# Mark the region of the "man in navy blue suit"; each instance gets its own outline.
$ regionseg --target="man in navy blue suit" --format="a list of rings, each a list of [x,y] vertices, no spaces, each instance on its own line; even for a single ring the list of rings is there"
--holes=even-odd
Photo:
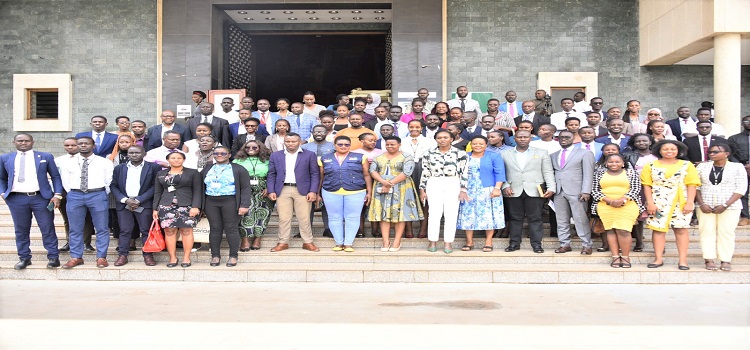
[[[609,118],[606,123],[609,134],[595,139],[595,141],[604,145],[612,143],[616,143],[621,147],[621,152],[626,149],[629,138],[630,137],[623,134],[622,133],[624,126],[624,122],[620,119],[613,118]]]
[[[462,139],[466,140],[470,140],[474,136],[482,134],[482,127],[478,125],[477,118],[477,114],[472,111],[463,112],[463,116],[461,118],[461,124],[465,127],[464,131],[460,135]]]
[[[92,131],[82,132],[76,134],[76,138],[85,137],[91,137],[95,142],[94,154],[98,156],[105,157],[109,156],[112,152],[116,143],[117,143],[118,136],[114,134],[106,132],[105,130],[108,123],[106,117],[98,115],[91,118],[90,124],[92,128]]]
[[[60,266],[57,234],[55,233],[53,209],[58,207],[62,198],[62,184],[60,175],[53,156],[48,153],[33,151],[34,141],[32,135],[21,133],[14,136],[14,143],[17,151],[0,156],[0,194],[10,209],[14,224],[17,249],[20,261],[13,267],[17,270],[24,269],[31,264],[30,235],[32,213],[42,234],[43,245],[47,251],[48,264],[46,268],[54,268]],[[52,181],[52,189],[48,180],[48,174]]]

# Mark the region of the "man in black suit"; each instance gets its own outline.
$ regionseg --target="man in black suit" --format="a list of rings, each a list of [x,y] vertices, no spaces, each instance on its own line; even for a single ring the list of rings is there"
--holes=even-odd
[[[708,151],[711,146],[718,144],[729,144],[727,140],[721,137],[711,135],[712,129],[712,123],[707,120],[705,121],[700,121],[696,124],[698,132],[698,136],[688,137],[683,141],[687,147],[687,156],[690,161],[694,163],[698,163],[710,160],[709,159]]]
[[[201,114],[199,117],[191,118],[188,122],[188,128],[190,132],[190,139],[194,139],[197,138],[196,129],[200,123],[207,123],[213,125],[212,135],[223,145],[229,147],[231,146],[232,138],[229,128],[229,124],[227,120],[217,116],[213,115],[214,109],[214,104],[207,102],[203,102],[200,104]]]
[[[109,156],[112,152],[117,141],[118,135],[106,132],[106,126],[108,125],[107,118],[98,114],[97,116],[92,117],[90,123],[92,130],[76,134],[75,138],[86,137],[91,137],[94,141],[95,146],[94,150],[94,154],[98,156],[105,157]]]
[[[156,174],[162,169],[157,163],[144,162],[143,159],[146,153],[144,147],[133,145],[128,150],[129,162],[117,165],[113,172],[113,178],[110,187],[115,199],[116,210],[120,227],[120,234],[118,244],[118,257],[114,266],[122,266],[128,263],[128,257],[131,238],[134,227],[138,227],[144,245],[149,235],[149,231],[152,221],[152,204]],[[155,266],[155,261],[151,253],[144,253],[144,261],[147,266]]]
[[[470,140],[474,136],[482,134],[482,128],[477,122],[477,116],[476,112],[472,111],[465,111],[461,119],[461,123],[465,130],[461,134],[461,138],[465,140]]]
[[[587,125],[593,129],[596,137],[602,137],[608,135],[608,131],[606,127],[602,126],[601,122],[602,118],[600,113],[595,111],[590,111],[586,113],[587,119]]]
[[[534,101],[529,100],[522,103],[522,109],[523,113],[513,119],[517,127],[522,121],[527,120],[531,122],[533,126],[532,134],[536,135],[540,126],[551,122],[549,117],[535,112],[536,105]]]
[[[684,141],[685,137],[684,132],[689,134],[695,131],[696,127],[696,120],[690,116],[690,109],[687,107],[678,107],[677,112],[678,118],[672,119],[665,122],[671,128],[672,134],[676,137],[678,141]]]
[[[166,110],[161,113],[160,117],[163,123],[150,127],[147,132],[148,140],[146,150],[147,152],[151,150],[162,146],[162,139],[165,132],[170,130],[176,132],[180,135],[180,142],[177,148],[181,149],[185,141],[192,139],[190,133],[186,127],[180,124],[175,123],[175,113],[170,110]]]
[[[743,164],[750,179],[750,115],[749,115],[742,118],[742,132],[729,137],[728,142],[732,149],[733,154],[732,157],[733,161]],[[748,193],[747,191],[741,199],[743,207],[741,214],[740,226],[745,226],[750,225],[750,214],[748,210]]]

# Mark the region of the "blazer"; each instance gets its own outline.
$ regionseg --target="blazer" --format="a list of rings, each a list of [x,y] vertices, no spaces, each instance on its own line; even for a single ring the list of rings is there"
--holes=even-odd
[[[269,114],[266,119],[266,123],[264,124],[262,123],[259,125],[257,133],[262,133],[268,135],[275,133],[275,122],[282,117],[277,114],[271,111],[267,111]],[[251,113],[251,116],[261,121],[261,115],[259,111],[255,111]]]
[[[566,155],[566,163],[561,167],[558,159],[562,150],[555,152],[550,155],[554,172],[556,187],[556,194],[564,193],[573,195],[582,194],[591,194],[593,176],[595,165],[594,155],[590,152],[584,149],[577,149],[574,147],[570,147]]]
[[[668,120],[665,122],[669,127],[671,130],[672,135],[676,137],[678,141],[683,141],[684,139],[682,136],[682,131],[681,127],[683,124],[681,123],[682,119],[678,117],[678,118]],[[691,117],[689,118],[695,122],[695,120]]]
[[[687,157],[690,162],[696,163],[704,161],[702,157],[702,136],[698,135],[700,136],[696,136],[685,138],[684,143],[687,147]],[[721,137],[710,135],[709,138],[709,148],[716,144],[724,144],[729,145],[728,141]]]
[[[158,124],[153,126],[149,128],[147,133],[148,137],[148,143],[145,147],[147,152],[153,149],[158,148],[162,146],[162,125]],[[186,126],[180,124],[174,123],[172,129],[172,130],[180,134],[181,138],[180,143],[177,148],[181,150],[185,141],[192,139],[191,134]]]
[[[43,152],[33,151],[35,161],[36,165],[37,179],[42,197],[46,199],[51,199],[55,193],[61,194],[63,191],[62,183],[58,168],[55,163],[54,158],[51,154]],[[15,175],[15,162],[17,151],[4,154],[0,156],[0,192],[3,198],[7,198],[12,188]],[[51,188],[48,179],[48,174],[52,181],[52,186]]]
[[[211,124],[213,128],[212,133],[213,136],[216,137],[217,141],[226,146],[230,145],[233,138],[229,130],[229,124],[227,120],[217,116],[213,116],[211,120]],[[197,127],[200,123],[202,115],[198,117],[192,118],[188,121],[188,127],[190,134],[190,139],[194,139],[198,137],[195,131]],[[181,140],[184,142],[185,140]]]
[[[484,155],[480,160],[480,178],[482,187],[494,187],[497,182],[506,182],[505,173],[505,168],[502,156],[498,153],[492,152],[485,152]],[[464,174],[468,174],[469,170],[469,163],[467,160]],[[467,152],[467,159],[470,159],[472,152]]]
[[[235,137],[232,142],[231,149],[231,153],[233,157],[244,145],[247,141],[247,134],[242,134]],[[266,135],[255,133],[255,140],[265,145]]]
[[[228,163],[231,165],[234,178],[235,188],[235,208],[249,208],[252,197],[250,181],[250,176],[247,170],[243,166],[233,163]],[[215,164],[212,163],[203,168],[200,173],[202,179],[205,179],[208,172]],[[203,188],[202,193],[202,203],[205,204],[206,198],[205,183],[202,181]]]
[[[140,177],[140,187],[138,196],[134,198],[139,201],[141,206],[145,208],[153,208],[152,204],[154,195],[154,185],[157,174],[162,169],[158,164],[144,161]],[[110,185],[110,188],[115,198],[115,210],[121,210],[125,209],[125,204],[120,202],[124,198],[129,198],[126,193],[127,178],[128,170],[127,165],[130,162],[117,165],[114,169],[112,181]]]
[[[101,146],[94,149],[94,154],[105,158],[111,154],[117,142],[119,135],[107,132],[103,132],[102,135]],[[83,137],[92,137],[92,131],[87,131],[85,132],[81,132],[75,135],[76,138]]]
[[[740,133],[729,137],[728,142],[732,150],[732,161],[741,163],[742,165],[750,163],[750,154],[748,140],[750,133],[744,131]]]
[[[546,184],[548,190],[553,191],[557,188],[551,160],[547,151],[530,146],[526,152],[529,152],[526,164],[522,169],[515,160],[515,148],[511,148],[501,151],[501,155],[504,161],[506,176],[506,182],[502,185],[503,189],[510,187],[514,193],[512,197],[519,197],[524,191],[530,197],[540,197],[537,187],[539,185]]]
[[[539,127],[544,124],[549,124],[550,120],[549,116],[545,116],[538,113],[535,113],[535,114],[532,121],[533,127],[533,133],[535,136],[538,132]],[[516,117],[515,116],[514,121],[517,127],[523,120],[523,115],[520,115]]]
[[[591,144],[594,149],[594,157],[597,162],[601,157],[601,153],[602,154],[601,150],[604,145],[604,144],[595,141]],[[584,148],[584,144],[585,143],[581,142],[573,145],[573,147],[577,148],[578,149],[586,149]]]
[[[506,101],[499,105],[499,106],[498,110],[502,112],[508,112],[509,104],[510,103]],[[516,113],[522,113],[522,102],[520,101],[516,101],[514,102],[515,106],[515,109]]]
[[[600,143],[603,145],[606,145],[612,143],[611,139],[609,138],[609,134],[605,136],[599,137],[594,140],[595,142]],[[623,134],[622,133],[620,140],[620,144],[621,152],[625,150],[630,137]]]
[[[183,172],[179,180],[173,184],[175,188],[174,195],[177,199],[177,205],[183,207],[188,207],[202,209],[202,203],[203,182],[200,174],[196,169],[183,168]],[[173,197],[170,192],[164,192],[169,185],[165,182],[165,177],[170,169],[164,169],[157,173],[154,189],[153,208],[158,208],[158,205],[171,206]]]
[[[317,158],[315,153],[309,151],[301,150],[297,156],[294,171],[296,179],[297,189],[301,195],[306,195],[309,193],[318,193],[320,182],[320,169],[317,162]],[[284,185],[284,181],[286,173],[285,150],[271,153],[269,164],[269,170],[267,180],[268,193],[280,194]]]
[[[465,129],[460,135],[461,138],[465,140],[469,140],[473,137],[477,135],[481,135],[482,131],[482,129],[481,125],[477,124],[475,127],[474,131],[471,133],[468,132],[468,128]]]

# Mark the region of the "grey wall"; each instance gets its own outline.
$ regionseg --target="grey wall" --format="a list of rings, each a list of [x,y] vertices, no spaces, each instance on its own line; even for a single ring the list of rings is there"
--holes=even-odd
[[[0,107],[4,112],[0,120],[0,152],[4,153],[12,149],[12,136],[16,133],[12,129],[12,74],[70,73],[73,81],[73,132],[33,133],[37,149],[59,153],[64,138],[89,128],[88,124],[91,117],[98,114],[106,116],[110,121],[110,129],[114,130],[114,117],[122,115],[145,120],[151,124],[155,120],[156,96],[156,27],[157,20],[156,1],[130,0],[107,1],[91,0],[38,0],[34,1],[0,1],[0,22],[3,28],[0,37]]]
[[[640,67],[638,63],[639,38],[638,33],[638,0],[588,0],[544,1],[514,0],[492,1],[448,0],[448,91],[460,85],[467,85],[471,91],[493,91],[501,100],[507,90],[516,90],[520,99],[531,99],[537,86],[537,73],[541,71],[582,72],[599,71],[599,94],[604,98],[606,106],[624,107],[627,100],[634,99],[641,100],[644,112],[647,108],[660,107],[670,118],[676,116],[675,111],[681,105],[689,106],[695,111],[703,100],[713,100],[713,70],[711,66],[676,66]],[[743,66],[742,115],[750,114],[750,67]]]

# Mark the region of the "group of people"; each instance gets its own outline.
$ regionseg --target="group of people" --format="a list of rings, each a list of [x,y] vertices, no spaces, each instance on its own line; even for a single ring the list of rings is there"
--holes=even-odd
[[[271,252],[289,249],[292,219],[296,217],[304,250],[320,251],[313,241],[313,212],[323,211],[324,234],[335,239],[334,251],[353,252],[355,238],[364,236],[366,220],[371,222],[371,235],[382,238],[382,252],[399,251],[402,238],[414,238],[413,222],[421,223],[416,237],[429,239],[428,251],[435,252],[442,231],[444,253],[451,254],[457,229],[467,234],[463,251],[475,250],[474,231],[484,231],[483,252],[493,251],[493,234],[510,240],[505,252],[520,250],[524,220],[528,221],[531,246],[534,253],[543,253],[543,211],[549,211],[550,233],[561,242],[555,253],[571,252],[571,220],[581,241],[581,254],[593,254],[592,230],[602,232],[602,251],[611,251],[613,268],[630,268],[630,251],[643,251],[643,223],[652,230],[655,258],[648,268],[662,267],[667,230],[675,231],[680,269],[687,270],[688,230],[696,212],[706,269],[731,270],[735,227],[747,218],[750,116],[742,118],[743,132],[724,140],[722,127],[711,121],[711,108],[701,108],[695,121],[686,107],[679,108],[677,122],[663,120],[660,109],[652,108],[642,117],[639,101],[629,101],[625,113],[615,107],[603,111],[603,99],[595,96],[587,104],[583,93],[561,100],[561,111],[555,114],[545,91],[538,90],[534,99],[519,103],[513,90],[505,94],[506,103],[490,98],[485,113],[464,86],[457,88],[455,100],[433,102],[424,88],[405,110],[371,95],[351,103],[347,95],[327,108],[316,104],[313,93],[304,93],[303,102],[276,101],[277,112],[271,112],[269,100],[257,100],[242,98],[240,110],[234,110],[231,98],[224,98],[220,117],[201,91],[194,92],[195,116],[180,124],[171,110],[161,112],[161,123],[147,129],[145,122],[118,116],[116,132],[106,132],[107,119],[101,115],[91,118],[91,129],[63,141],[66,154],[56,158],[47,153],[34,151],[32,135],[16,134],[16,151],[0,157],[0,190],[14,216],[20,270],[31,264],[29,237],[32,212],[42,233],[50,268],[60,266],[52,209],[60,208],[66,218],[71,259],[61,267],[70,268],[83,264],[83,250],[96,251],[98,267],[106,267],[110,228],[118,240],[116,267],[125,265],[139,235],[144,243],[153,221],[164,229],[170,267],[191,267],[192,233],[201,220],[208,220],[211,267],[221,264],[221,243],[225,236],[229,247],[227,266],[237,266],[240,251],[258,250],[273,210],[279,215],[278,241]],[[157,265],[152,253],[143,253],[145,265]],[[96,250],[91,245],[86,229],[96,235]],[[177,257],[178,235],[182,239],[183,257]]]

